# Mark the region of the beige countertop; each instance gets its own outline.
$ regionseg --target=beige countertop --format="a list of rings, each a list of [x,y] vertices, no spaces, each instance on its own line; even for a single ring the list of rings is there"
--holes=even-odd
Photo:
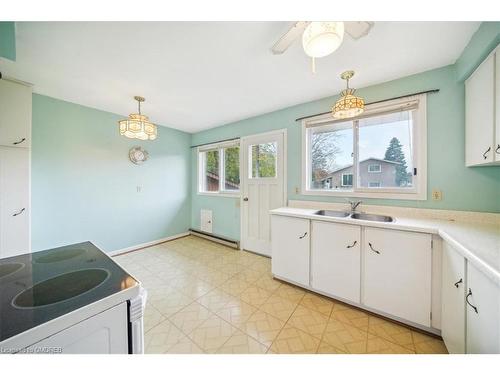
[[[291,216],[314,220],[327,221],[355,225],[429,233],[438,235],[452,246],[474,265],[500,286],[500,224],[466,222],[437,219],[393,216],[394,221],[389,223],[385,222],[377,222],[345,218],[341,218],[316,215],[317,209],[283,207],[270,212],[274,215]]]

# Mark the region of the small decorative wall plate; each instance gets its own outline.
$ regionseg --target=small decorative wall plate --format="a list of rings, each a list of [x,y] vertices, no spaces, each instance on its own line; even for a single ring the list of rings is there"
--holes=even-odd
[[[141,147],[137,146],[132,148],[129,151],[129,157],[130,161],[137,165],[139,165],[143,163],[147,160],[149,156],[148,152]]]

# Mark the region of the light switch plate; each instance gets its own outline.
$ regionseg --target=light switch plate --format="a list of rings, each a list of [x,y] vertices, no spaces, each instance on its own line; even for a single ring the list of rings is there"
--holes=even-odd
[[[432,200],[437,201],[443,200],[442,199],[442,192],[441,190],[433,189],[432,192]]]

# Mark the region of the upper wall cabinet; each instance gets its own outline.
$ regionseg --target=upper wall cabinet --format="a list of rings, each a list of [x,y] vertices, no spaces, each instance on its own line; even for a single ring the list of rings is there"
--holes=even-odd
[[[500,49],[496,48],[488,57],[465,82],[465,101],[466,123],[466,150],[465,154],[466,166],[477,166],[493,164],[500,164]]]
[[[32,91],[31,87],[5,80],[0,78],[0,113],[2,114],[0,117],[0,146],[20,147],[29,148],[31,144],[31,128],[32,106]]]

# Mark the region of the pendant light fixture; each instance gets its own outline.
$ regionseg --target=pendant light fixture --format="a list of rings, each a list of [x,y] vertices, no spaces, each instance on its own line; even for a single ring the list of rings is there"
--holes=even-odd
[[[318,58],[326,56],[334,52],[342,43],[344,34],[344,23],[340,21],[336,22],[332,21],[326,22],[310,22],[303,33],[302,40],[303,48],[306,54],[312,58],[312,70],[315,74],[315,58]]]
[[[138,114],[130,114],[129,118],[122,120],[118,121],[120,134],[128,138],[134,139],[147,140],[153,140],[157,138],[157,126],[149,121],[149,118],[141,113],[141,103],[145,101],[145,98],[138,96],[134,96],[134,98],[138,103]]]
[[[346,80],[346,89],[341,92],[341,96],[334,105],[332,109],[332,114],[334,118],[339,119],[345,119],[355,117],[359,115],[364,112],[364,99],[360,97],[354,95],[355,89],[349,88],[349,80],[354,76],[355,72],[353,71],[344,71],[340,77],[344,80]]]

